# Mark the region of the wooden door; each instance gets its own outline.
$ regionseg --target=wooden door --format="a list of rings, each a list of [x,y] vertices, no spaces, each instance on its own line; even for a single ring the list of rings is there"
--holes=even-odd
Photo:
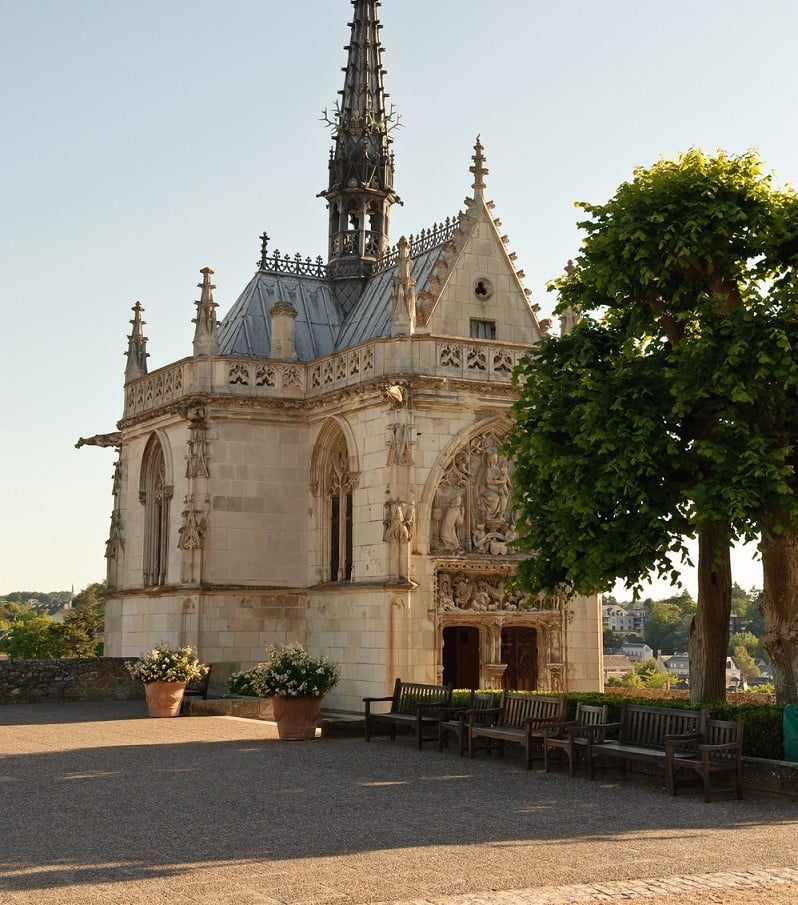
[[[479,658],[479,629],[471,626],[451,626],[443,629],[443,651],[442,656],[444,684],[452,683],[454,688],[462,688],[473,689],[479,688],[480,681]]]
[[[501,654],[502,662],[507,664],[503,680],[503,686],[505,690],[524,690],[531,691],[537,689],[537,651],[538,637],[536,629],[524,627],[507,627],[502,629],[501,642]]]

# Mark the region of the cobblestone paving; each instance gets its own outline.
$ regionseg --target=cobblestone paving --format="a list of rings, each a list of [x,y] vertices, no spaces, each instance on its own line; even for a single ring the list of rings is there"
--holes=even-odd
[[[481,894],[395,900],[374,905],[577,905],[581,903],[645,903],[651,905],[689,905],[693,903],[721,903],[725,905],[769,905],[773,903],[794,903],[798,901],[798,869],[757,870],[674,877],[647,880],[571,885],[520,890],[493,891]]]

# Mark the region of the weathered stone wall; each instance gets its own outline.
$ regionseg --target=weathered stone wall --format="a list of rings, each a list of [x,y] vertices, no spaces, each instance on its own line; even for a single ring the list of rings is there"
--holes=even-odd
[[[143,697],[143,685],[131,678],[125,666],[126,659],[104,657],[89,659],[38,660],[16,660],[0,661],[0,704],[71,701],[125,700]]]

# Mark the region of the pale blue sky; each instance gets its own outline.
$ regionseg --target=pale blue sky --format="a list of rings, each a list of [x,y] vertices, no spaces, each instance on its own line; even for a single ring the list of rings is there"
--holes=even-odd
[[[77,588],[104,577],[113,452],[94,448],[73,449],[77,436],[112,431],[122,412],[122,385],[131,306],[138,298],[145,305],[151,369],[190,354],[199,268],[213,266],[221,315],[226,312],[253,273],[264,228],[279,251],[314,256],[325,252],[326,212],[317,194],[325,185],[329,138],[318,118],[341,86],[350,11],[349,0],[190,0],[0,0],[0,211],[3,325],[0,491],[0,591]],[[481,133],[490,172],[487,186],[535,300],[548,314],[554,302],[544,286],[579,249],[574,200],[605,201],[634,168],[694,146],[740,152],[754,146],[783,180],[795,179],[798,5],[790,0],[669,0],[665,4],[642,0],[384,0],[381,12],[388,90],[405,126],[395,134],[396,188],[406,204],[393,213],[393,240],[457,213],[471,184],[470,161],[475,134]],[[760,585],[759,568],[739,556],[735,577],[745,586]]]

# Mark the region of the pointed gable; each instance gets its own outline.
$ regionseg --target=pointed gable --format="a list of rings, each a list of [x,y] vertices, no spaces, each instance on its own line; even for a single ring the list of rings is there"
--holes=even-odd
[[[507,239],[499,233],[500,222],[492,216],[493,203],[485,200],[483,192],[485,170],[481,144],[477,138],[473,170],[475,174],[474,197],[466,199],[466,212],[460,215],[460,223],[451,243],[447,245],[424,285],[418,283],[421,321],[431,333],[454,336],[471,336],[532,345],[540,340],[545,330],[536,317],[538,307],[530,304],[522,282],[523,272],[515,270],[515,255],[507,250]]]

